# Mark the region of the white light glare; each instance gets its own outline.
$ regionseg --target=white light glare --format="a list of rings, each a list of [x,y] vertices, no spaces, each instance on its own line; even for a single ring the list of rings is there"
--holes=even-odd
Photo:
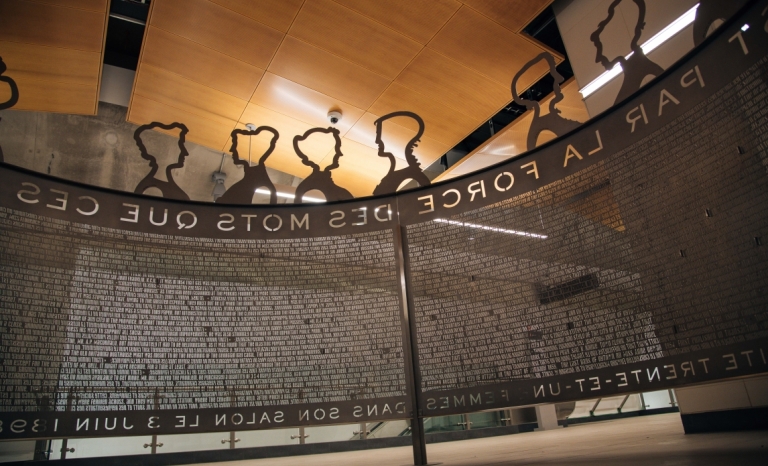
[[[305,201],[317,203],[322,203],[327,202],[323,199],[317,198],[304,196],[302,200]],[[276,192],[277,196],[282,198],[291,199],[295,199],[295,195],[287,194],[288,193]],[[256,193],[269,195],[271,194],[269,190],[263,188],[259,188],[255,190]]]
[[[547,235],[538,234],[520,231],[482,225],[438,218],[433,220],[436,222],[449,224],[453,225],[462,226],[484,230],[521,236],[542,239],[548,239]]]
[[[375,215],[376,214],[379,212],[380,208],[376,208],[374,211]],[[390,210],[388,210],[388,215],[392,216],[392,211]]]
[[[741,28],[742,31],[745,32],[750,28],[749,24],[744,24]]]
[[[696,4],[682,15],[647,41],[640,46],[644,54],[650,53],[694,21],[699,4]],[[617,76],[623,71],[619,63],[610,70],[603,73],[594,80],[588,84],[580,91],[584,98],[589,96]],[[632,52],[624,58],[630,59]]]

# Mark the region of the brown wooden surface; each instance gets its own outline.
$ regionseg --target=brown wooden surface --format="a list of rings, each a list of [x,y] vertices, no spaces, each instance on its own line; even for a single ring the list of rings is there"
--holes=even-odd
[[[287,32],[296,15],[304,2],[304,0],[210,0],[214,3],[229,9],[277,30],[283,33]]]
[[[481,169],[527,152],[527,138],[533,118],[533,111],[529,110],[505,127],[497,132],[491,139],[470,153],[437,177],[435,181],[440,181]],[[570,78],[562,86],[563,100],[557,104],[557,108],[563,118],[585,123],[589,118],[588,112],[579,92],[578,84],[574,78]],[[549,105],[555,94],[550,94],[540,102],[542,116],[549,113]],[[555,138],[555,134],[544,130],[537,140],[537,146]]]
[[[343,136],[365,111],[321,93],[274,74],[267,72],[261,81],[250,102],[280,113],[315,127],[325,127],[330,126],[327,117],[328,108],[334,108],[342,113],[342,119],[334,127],[338,129]],[[257,124],[268,124],[268,122],[253,122]]]
[[[98,75],[101,59],[101,54],[96,52],[88,52],[77,50],[4,41],[0,41],[0,55],[9,68],[8,75],[18,82],[29,80],[50,81],[95,86],[98,82]]]
[[[262,69],[266,69],[283,36],[281,32],[207,0],[162,0],[151,3],[153,11],[150,24],[166,31],[186,38]],[[187,60],[195,60],[195,56],[187,56]]]
[[[477,122],[483,121],[494,114],[503,104],[511,100],[511,94],[507,87],[492,81],[488,78],[458,62],[432,50],[427,46],[409,65],[398,78],[396,82],[457,110],[464,113],[463,118],[469,118]]]
[[[515,34],[472,9],[464,5],[452,18],[430,43],[429,47],[440,53],[469,67],[503,86],[508,87],[513,76],[533,57],[541,53],[541,48],[519,35]],[[524,88],[529,87],[548,71],[547,63],[539,63],[532,69],[532,73],[526,73],[527,80],[520,83]]]
[[[459,1],[451,0],[336,0],[337,2],[394,30],[422,44],[426,45],[452,15],[458,10],[461,5]]]
[[[351,61],[390,79],[394,79],[422,47],[419,43],[385,26],[331,0],[314,0],[305,3],[289,31],[290,35]]]
[[[43,4],[24,0],[0,1],[0,40],[14,42],[79,50],[100,53],[102,49],[102,42],[105,14],[86,10]]]
[[[380,116],[398,110],[414,111],[426,121],[426,132],[414,154],[425,168],[511,101],[510,84],[515,71],[544,48],[492,19],[482,7],[471,7],[457,0],[289,0],[154,0],[135,85],[134,102],[129,110],[129,121],[140,125],[154,119],[165,122],[191,120],[189,139],[219,150],[229,150],[229,132],[248,123],[273,126],[282,134],[267,166],[304,178],[310,172],[293,152],[292,138],[315,126],[326,127],[328,110],[342,110],[343,116],[338,126],[343,136],[343,156],[337,177],[350,185],[339,184],[357,194],[370,193],[388,168],[388,161],[377,156],[373,121]],[[389,146],[402,148],[417,130],[413,123],[404,119],[389,127],[384,139]],[[306,144],[319,160],[333,156],[320,141]],[[534,69],[519,85],[525,88],[543,73],[544,67]],[[541,8],[541,2],[530,2],[523,16]],[[219,126],[201,129],[202,124]]]
[[[387,87],[391,81],[363,67],[293,37],[287,35],[269,68],[270,72],[322,93],[328,96],[361,108],[368,108]]]
[[[550,4],[554,0],[460,0],[465,4],[471,7],[499,24],[512,31],[519,32]]]
[[[19,88],[20,96],[16,109],[23,110],[95,115],[99,90],[107,16],[107,0],[53,0],[41,1],[15,0],[0,2],[0,55],[8,68],[5,74],[15,80]],[[0,94],[8,92],[5,85]]]
[[[60,113],[83,114],[87,115],[94,114],[97,102],[97,88],[93,85],[84,85],[67,82],[24,79],[18,79],[17,83],[19,90],[19,101],[13,109],[17,110],[40,111]],[[10,95],[7,86],[3,85],[0,88],[0,100],[6,101]]]
[[[103,12],[106,11],[109,0],[34,0],[35,2],[57,6],[62,6],[71,8],[75,8],[99,12]]]
[[[232,57],[224,53],[172,33],[150,26],[144,39],[142,64],[148,64],[162,68],[214,89],[221,91],[244,100],[250,99],[264,71],[257,67]]]

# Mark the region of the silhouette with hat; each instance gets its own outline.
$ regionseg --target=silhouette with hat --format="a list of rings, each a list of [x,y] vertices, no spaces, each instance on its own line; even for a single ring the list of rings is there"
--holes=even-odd
[[[648,76],[656,77],[663,73],[663,68],[649,59],[642,50],[639,43],[645,24],[646,5],[644,0],[632,0],[637,6],[639,10],[637,22],[635,26],[634,35],[630,44],[631,52],[628,58],[620,55],[612,60],[608,59],[603,53],[604,46],[599,37],[614,17],[616,8],[624,0],[615,0],[609,5],[608,16],[598,24],[598,28],[589,36],[596,48],[596,62],[601,64],[607,70],[611,70],[615,65],[620,64],[623,70],[624,78],[622,85],[614,104],[621,102],[642,87],[642,83]]]
[[[230,150],[232,154],[234,163],[244,168],[244,175],[242,179],[234,184],[219,198],[214,202],[225,204],[238,204],[245,205],[252,204],[253,195],[257,188],[266,188],[270,193],[270,204],[277,204],[277,191],[270,179],[266,169],[265,162],[275,149],[279,134],[277,130],[268,126],[261,126],[253,130],[244,130],[236,129],[231,132],[232,144]],[[261,156],[257,165],[252,167],[250,157],[250,138],[259,134],[264,131],[271,133],[272,137],[268,148],[265,153]],[[249,149],[248,160],[240,159],[238,151],[238,135],[249,137]]]
[[[580,126],[580,122],[564,118],[556,107],[564,98],[560,85],[565,80],[557,70],[554,57],[547,52],[543,52],[524,65],[513,78],[511,89],[513,99],[517,104],[533,110],[533,119],[527,137],[527,151],[535,148],[540,134],[546,130],[551,132],[559,137]],[[549,104],[549,111],[547,115],[541,116],[541,109],[539,103],[535,101],[521,98],[516,89],[517,83],[523,74],[536,64],[542,60],[547,62],[550,74],[554,80],[553,91],[555,95]]]
[[[173,178],[172,170],[183,167],[185,159],[189,154],[185,146],[185,139],[188,129],[184,124],[176,122],[169,124],[165,124],[157,122],[149,123],[138,127],[134,134],[134,139],[140,151],[142,157],[150,162],[151,169],[148,175],[139,182],[134,192],[138,194],[143,194],[148,188],[156,188],[160,190],[164,198],[184,200],[189,200],[189,196],[177,185]],[[166,181],[161,180],[156,177],[159,167],[157,159],[154,155],[149,154],[142,137],[143,132],[157,128],[168,130],[172,130],[176,129],[180,130],[178,142],[179,152],[178,158],[176,163],[170,164],[165,168]]]
[[[423,172],[418,161],[413,153],[414,148],[417,146],[425,130],[425,125],[423,119],[418,115],[409,111],[397,111],[383,116],[377,119],[374,123],[376,127],[376,142],[378,146],[378,156],[388,158],[391,164],[388,172],[376,187],[373,192],[374,195],[393,193],[407,180],[412,180],[420,186],[426,186],[430,185],[430,180]],[[390,152],[385,151],[385,145],[382,139],[383,123],[386,121],[398,117],[403,117],[410,118],[418,123],[418,129],[417,134],[408,142],[405,148],[404,155],[408,166],[396,171],[396,161],[394,155]]]
[[[11,94],[9,99],[5,102],[0,103],[0,110],[7,109],[13,107],[17,103],[19,98],[19,94],[18,87],[15,81],[11,78],[7,76],[2,76],[8,68],[0,56],[0,82],[5,83],[10,87]],[[4,162],[2,149],[0,146],[0,162]],[[0,117],[0,122],[2,119]]]
[[[333,182],[331,171],[339,167],[339,159],[342,155],[340,133],[337,128],[313,128],[307,131],[302,135],[298,135],[294,137],[293,142],[294,149],[296,153],[300,158],[303,164],[312,168],[313,172],[298,185],[295,194],[294,203],[301,203],[304,196],[308,191],[315,190],[322,192],[327,201],[332,201],[353,199],[352,193],[343,188],[338,186]],[[318,165],[310,160],[300,149],[299,143],[316,133],[330,134],[334,137],[335,143],[335,151],[332,163],[322,170]]]

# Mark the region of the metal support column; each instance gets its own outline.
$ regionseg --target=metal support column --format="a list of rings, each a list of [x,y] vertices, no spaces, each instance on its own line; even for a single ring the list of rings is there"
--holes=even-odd
[[[75,448],[68,448],[68,439],[64,438],[62,441],[62,445],[60,451],[60,459],[62,460],[66,459],[67,453],[73,453],[75,450]],[[67,398],[65,411],[69,413],[72,409],[73,402],[77,400],[78,398],[71,389],[67,394]]]
[[[293,435],[289,438],[294,439],[299,439],[299,444],[304,444],[306,443],[305,439],[310,436],[305,434],[305,426],[304,428],[303,426],[298,428],[299,434],[297,435]]]
[[[411,281],[406,232],[404,227],[400,226],[398,221],[398,226],[393,229],[393,236],[399,284],[399,297],[401,312],[401,322],[405,369],[406,369],[406,389],[411,402],[411,433],[413,448],[414,465],[423,466],[428,464],[427,459],[423,414],[420,397],[421,383],[420,371],[418,362],[416,324],[414,316],[415,312],[413,298],[409,285]]]
[[[157,448],[163,446],[163,443],[158,443],[156,433],[152,437],[151,443],[142,445],[145,448],[151,447],[151,454],[153,455],[157,453]],[[154,410],[160,410],[160,400],[162,397],[160,394],[158,389],[156,389],[153,397],[154,401]]]

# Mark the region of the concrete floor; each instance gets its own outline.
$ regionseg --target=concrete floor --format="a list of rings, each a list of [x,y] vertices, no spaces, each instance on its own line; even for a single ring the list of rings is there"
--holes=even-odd
[[[588,423],[549,431],[427,445],[429,464],[441,464],[445,466],[568,465],[630,466],[651,465],[686,466],[690,465],[739,466],[768,465],[768,431],[684,435],[679,414],[666,414],[611,421]],[[283,458],[213,463],[206,465],[237,466],[394,466],[413,465],[411,447],[401,447],[374,450]]]

